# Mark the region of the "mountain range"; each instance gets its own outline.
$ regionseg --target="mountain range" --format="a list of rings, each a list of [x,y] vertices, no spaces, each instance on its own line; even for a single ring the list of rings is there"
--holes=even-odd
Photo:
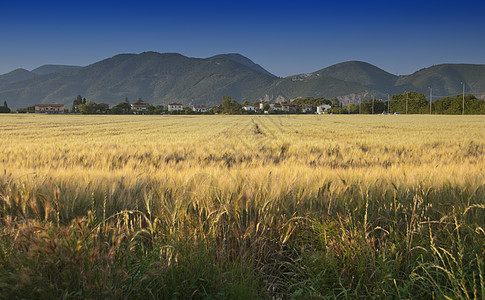
[[[46,65],[33,70],[18,69],[0,76],[0,102],[7,101],[10,108],[14,109],[33,105],[37,103],[56,103],[71,104],[78,94],[97,103],[117,104],[127,98],[131,101],[141,98],[152,104],[167,104],[173,102],[180,102],[186,105],[195,104],[215,105],[221,103],[222,95],[228,95],[242,103],[244,101],[254,102],[260,100],[289,100],[301,97],[318,97],[331,98],[336,97],[344,103],[358,102],[371,97],[385,98],[406,91],[416,91],[428,94],[431,86],[434,99],[463,93],[461,82],[465,82],[466,93],[472,93],[485,100],[485,65],[459,64],[442,64],[420,70],[410,75],[396,76],[366,62],[354,61],[344,62],[311,73],[294,75],[283,78],[277,77],[249,59],[239,54],[224,54],[206,58],[191,58],[175,53],[144,52],[140,54],[121,54],[84,67],[76,66]]]

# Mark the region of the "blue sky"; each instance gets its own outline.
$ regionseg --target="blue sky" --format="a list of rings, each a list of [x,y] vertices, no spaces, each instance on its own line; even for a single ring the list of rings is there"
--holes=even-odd
[[[45,64],[87,65],[121,53],[138,53],[146,51],[174,52],[193,57],[207,57],[224,53],[241,53],[274,74],[280,76],[312,72],[339,62],[354,60],[366,61],[394,74],[409,74],[422,68],[441,63],[466,63],[485,64],[485,0],[444,1],[311,1],[307,0],[293,1],[144,1],[42,1],[0,0],[0,75],[20,67],[30,70]]]

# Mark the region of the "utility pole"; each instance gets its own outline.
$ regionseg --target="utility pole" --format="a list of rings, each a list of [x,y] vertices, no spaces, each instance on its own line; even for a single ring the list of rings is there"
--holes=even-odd
[[[430,91],[430,116],[432,113],[432,89],[433,88],[429,87]]]
[[[462,93],[463,97],[462,112],[463,116],[465,113],[465,84],[466,83],[462,82],[461,83],[463,87],[463,95]]]
[[[374,114],[374,98],[373,96],[372,103],[372,114]]]

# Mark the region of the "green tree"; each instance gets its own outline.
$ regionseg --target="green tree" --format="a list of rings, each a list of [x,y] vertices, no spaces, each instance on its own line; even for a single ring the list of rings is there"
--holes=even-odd
[[[99,103],[101,104],[96,104],[96,113],[105,114],[108,112],[108,105],[104,103]]]
[[[429,103],[426,99],[426,95],[422,93],[418,93],[414,91],[406,92],[402,94],[393,95],[390,104],[390,109],[391,113],[397,112],[403,114],[407,113],[410,114],[414,114],[425,113],[427,110],[429,113]]]
[[[359,113],[359,106],[353,103],[348,103],[344,109],[343,107],[343,113],[348,114],[355,114]]]
[[[110,114],[119,115],[123,114],[124,113],[123,109],[122,109],[119,107],[116,106],[110,109]]]
[[[329,104],[333,107],[331,108],[338,108],[340,105],[340,101],[338,99],[334,98],[330,99],[331,103]]]
[[[7,104],[7,101],[4,101],[4,105],[2,106],[0,106],[0,113],[10,113],[11,111]]]
[[[16,110],[19,113],[34,113],[35,111],[35,106],[29,106],[25,108],[20,108]]]
[[[323,98],[303,97],[305,98],[299,98],[292,101],[292,103],[301,106],[310,106],[317,107],[317,106],[325,104],[332,105],[332,100],[327,99]]]
[[[222,98],[222,113],[227,114],[241,114],[242,112],[242,108],[240,104],[238,102],[226,95],[225,94]]]
[[[433,113],[439,114],[458,115],[463,113],[463,95],[458,95],[455,97],[447,97],[437,100],[433,101],[432,105],[432,109]],[[477,99],[474,95],[470,94],[465,95],[465,114],[485,114],[485,101]]]
[[[82,114],[94,114],[98,112],[99,106],[95,103],[90,101],[85,104],[83,104],[79,105],[79,112]]]
[[[153,105],[149,105],[147,108],[146,113],[149,114],[154,114],[156,107]]]
[[[128,99],[125,99],[125,101],[119,103],[112,108],[110,112],[113,114],[130,114],[131,112],[131,106],[126,100]]]
[[[485,101],[478,99],[473,95],[471,94],[467,94],[469,95],[465,95],[465,114],[485,114]],[[461,97],[462,101],[463,101],[462,95]]]
[[[374,113],[375,114],[379,114],[385,111],[386,107],[385,103],[381,100],[379,99],[375,99],[373,100],[367,100],[361,103],[359,109],[360,113],[365,114],[370,114]]]
[[[186,114],[194,114],[194,112],[190,107],[186,106],[184,106],[183,109],[183,113]]]
[[[161,105],[153,106],[155,105],[149,105],[147,108],[147,113],[150,114],[161,114],[165,112],[164,107]]]
[[[70,111],[74,112],[78,112],[79,111],[78,108],[80,104],[83,104],[83,100],[81,96],[82,95],[78,95],[75,100],[74,99],[72,106],[72,110]]]

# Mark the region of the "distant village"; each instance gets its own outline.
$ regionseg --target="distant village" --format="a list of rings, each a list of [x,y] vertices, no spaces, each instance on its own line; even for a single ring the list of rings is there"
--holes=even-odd
[[[299,113],[308,114],[321,114],[328,113],[332,109],[331,100],[316,100],[311,98],[314,103],[303,103],[260,101],[252,103],[244,102],[242,105],[225,95],[221,104],[215,106],[197,105],[185,105],[181,103],[175,102],[165,105],[153,105],[144,101],[140,97],[136,102],[131,103],[126,99],[112,107],[105,103],[97,103],[89,101],[79,96],[73,102],[71,107],[61,104],[36,104],[32,107],[18,110],[18,112],[25,113],[66,114],[136,114],[140,115],[153,114],[279,114],[295,114]]]

